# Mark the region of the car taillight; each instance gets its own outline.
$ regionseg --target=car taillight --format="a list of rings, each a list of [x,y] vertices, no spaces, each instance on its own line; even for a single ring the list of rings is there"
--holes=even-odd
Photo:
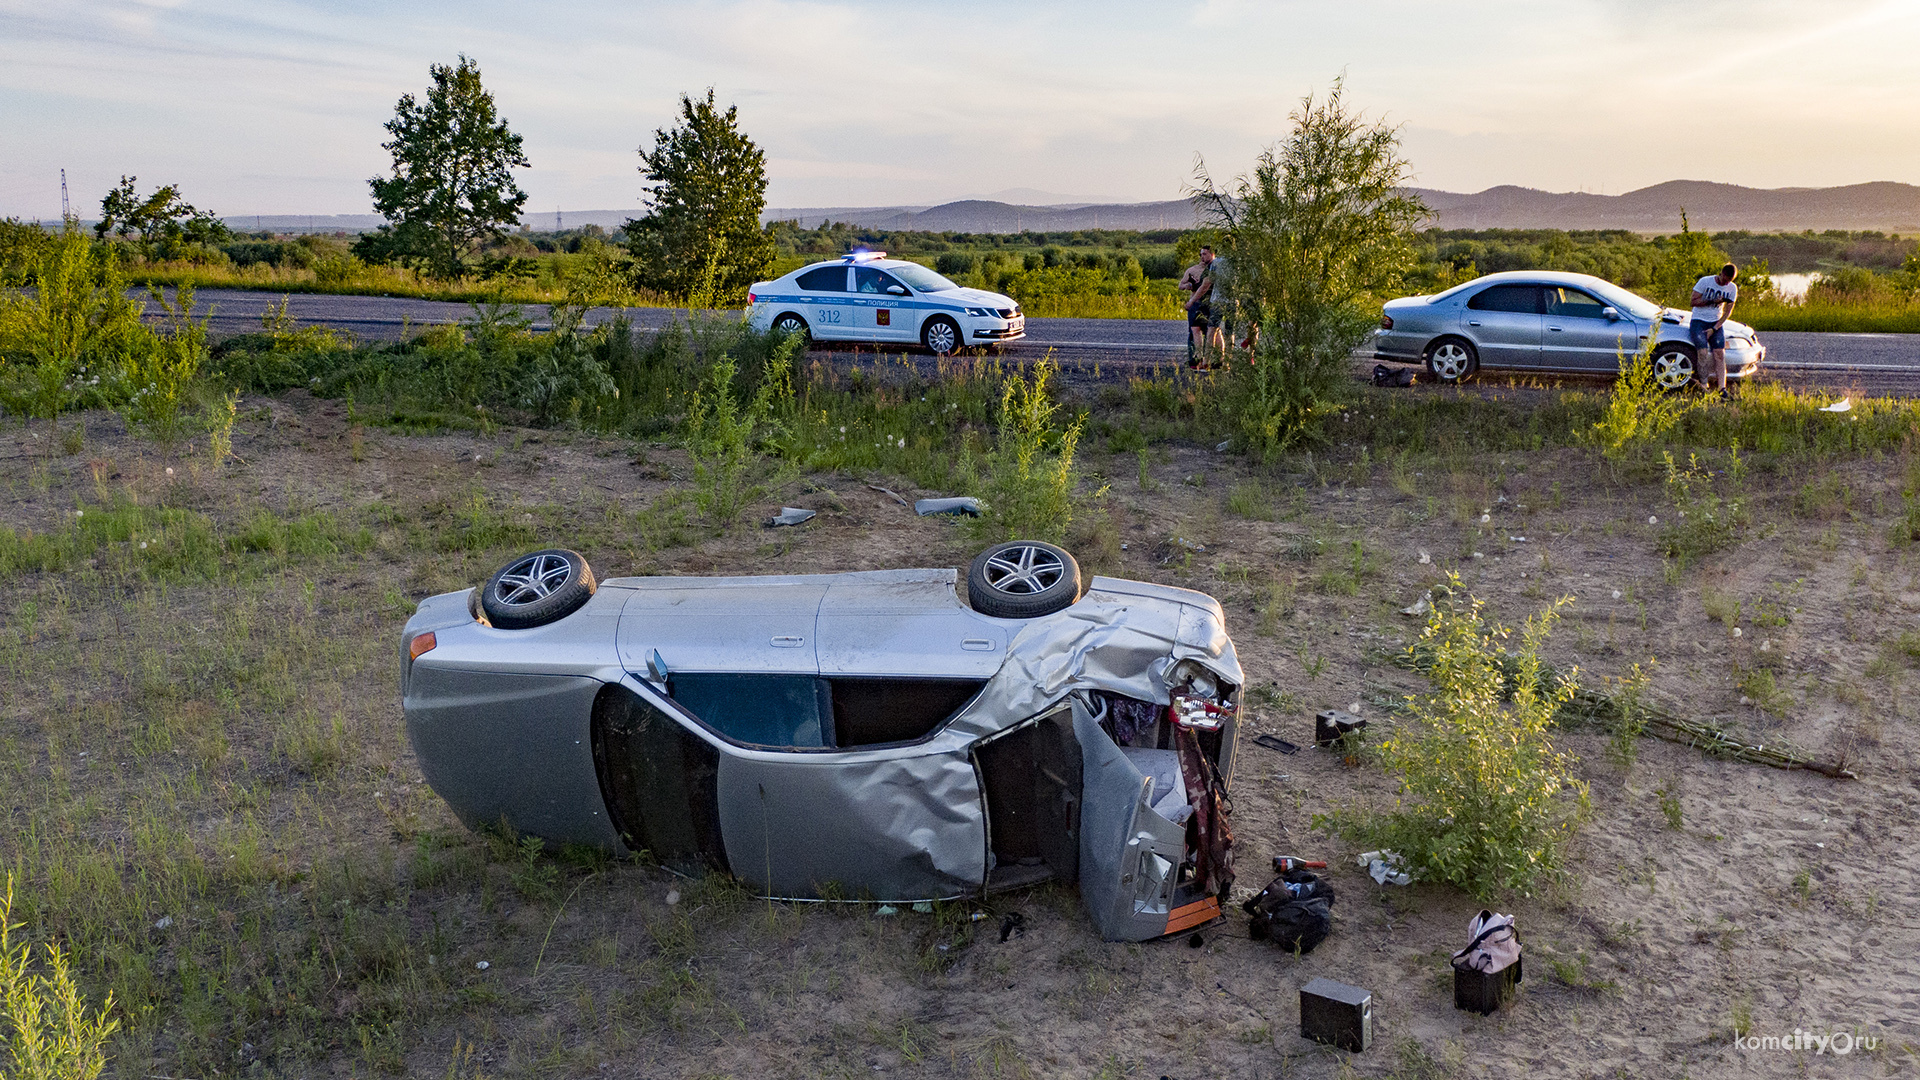
[[[750,305],[757,302],[757,296],[753,292],[749,292],[748,301]]]
[[[422,655],[438,646],[435,632],[429,631],[415,636],[410,640],[408,650],[410,660],[416,660]]]
[[[1380,328],[1384,330],[1391,330],[1394,324],[1391,316],[1383,313],[1380,322]]]

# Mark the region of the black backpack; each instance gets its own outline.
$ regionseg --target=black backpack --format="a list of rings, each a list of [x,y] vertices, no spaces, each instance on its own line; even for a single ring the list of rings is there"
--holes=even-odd
[[[1255,940],[1268,940],[1285,949],[1303,954],[1309,953],[1329,936],[1334,892],[1330,883],[1303,869],[1283,873],[1258,894],[1243,903],[1243,909],[1250,915],[1249,936]]]

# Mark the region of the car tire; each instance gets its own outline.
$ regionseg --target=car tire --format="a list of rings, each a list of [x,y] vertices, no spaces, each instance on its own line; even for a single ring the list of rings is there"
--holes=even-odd
[[[596,582],[588,563],[579,553],[566,549],[543,549],[514,559],[491,577],[481,591],[480,607],[493,627],[500,629],[529,629],[556,621],[579,609],[595,592]]]
[[[964,343],[960,327],[952,319],[942,316],[937,316],[925,322],[921,337],[923,346],[936,355],[947,355],[959,350]]]
[[[1078,600],[1082,590],[1082,574],[1075,558],[1065,550],[1049,543],[1022,540],[1002,543],[986,549],[973,560],[967,573],[968,601],[973,610],[990,617],[1017,619],[1034,618],[1061,611]]]
[[[1461,337],[1451,336],[1437,339],[1428,346],[1424,354],[1424,364],[1437,381],[1444,383],[1457,383],[1473,375],[1479,368],[1477,350],[1471,342]]]
[[[799,334],[804,340],[810,340],[810,327],[804,318],[795,312],[785,312],[775,317],[770,326],[770,330],[776,334],[785,335]]]
[[[1654,380],[1657,386],[1668,392],[1684,392],[1694,381],[1697,374],[1697,359],[1694,349],[1686,345],[1671,342],[1663,343],[1656,348],[1651,358]]]

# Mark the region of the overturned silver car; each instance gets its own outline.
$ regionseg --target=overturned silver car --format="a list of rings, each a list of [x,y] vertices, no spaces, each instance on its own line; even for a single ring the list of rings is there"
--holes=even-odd
[[[1191,590],[1096,576],[1084,585],[1070,555],[1050,545],[1020,541],[991,548],[971,565],[964,604],[951,568],[799,576],[614,578],[598,584],[579,555],[556,549],[517,559],[480,589],[426,598],[404,628],[402,692],[409,735],[427,781],[471,828],[499,827],[561,843],[648,854],[679,872],[723,871],[772,898],[898,901],[950,899],[1050,880],[1076,886],[1105,939],[1147,940],[1214,920],[1233,877],[1228,799],[1242,674],[1217,601]]]

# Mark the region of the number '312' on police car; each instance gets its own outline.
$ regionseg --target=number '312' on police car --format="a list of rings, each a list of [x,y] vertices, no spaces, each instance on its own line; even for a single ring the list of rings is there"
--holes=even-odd
[[[812,339],[917,344],[943,356],[964,347],[1003,343],[1024,337],[1024,316],[1015,300],[1000,294],[960,286],[932,270],[913,262],[886,258],[884,252],[860,252],[801,268],[773,281],[754,283],[749,292],[749,322],[755,329],[807,335]]]

